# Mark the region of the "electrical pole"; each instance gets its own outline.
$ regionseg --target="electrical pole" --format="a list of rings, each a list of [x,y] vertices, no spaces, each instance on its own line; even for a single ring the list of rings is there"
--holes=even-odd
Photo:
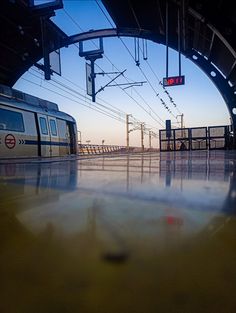
[[[179,116],[181,116],[181,128],[184,128],[183,118],[184,114],[183,113]]]
[[[181,137],[183,137],[184,132],[183,127],[184,129],[184,122],[183,118],[184,114],[183,113],[181,114],[176,116],[176,120],[178,116],[179,117],[180,115],[181,119],[180,123],[181,125],[180,124],[181,131]]]
[[[149,147],[151,150],[151,139],[152,133],[153,132],[149,131]]]
[[[129,128],[129,124],[131,124],[129,121],[129,116],[131,116],[131,114],[126,114],[126,143],[127,151],[129,151],[129,135],[130,131]]]
[[[143,153],[144,150],[144,123],[141,123],[141,147]]]

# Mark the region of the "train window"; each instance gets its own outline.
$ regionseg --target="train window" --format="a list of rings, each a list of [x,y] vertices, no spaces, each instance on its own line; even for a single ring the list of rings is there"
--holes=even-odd
[[[4,109],[0,109],[0,123],[1,127],[0,128],[6,130],[21,132],[23,132],[25,131],[24,126],[23,117],[21,113]]]
[[[53,136],[57,136],[57,131],[56,124],[55,120],[50,119],[50,123],[51,133]]]
[[[42,134],[47,135],[48,135],[48,131],[46,119],[42,117],[39,118],[40,124],[40,126]]]

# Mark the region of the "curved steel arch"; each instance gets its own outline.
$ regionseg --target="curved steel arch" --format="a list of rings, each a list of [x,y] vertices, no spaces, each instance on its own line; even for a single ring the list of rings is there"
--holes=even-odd
[[[65,41],[65,46],[66,46],[77,43],[77,42],[82,41],[95,39],[103,37],[138,37],[155,41],[161,43],[163,40],[162,36],[147,30],[141,30],[134,28],[123,28],[118,30],[117,28],[109,28],[107,29],[93,30],[86,32],[73,35],[68,37]],[[158,40],[159,37],[159,42]]]
[[[236,92],[232,86],[230,86],[229,80],[206,58],[192,48],[185,51],[181,51],[181,53],[198,66],[209,78],[214,84],[219,91],[223,98],[226,103],[232,122],[234,133],[236,133],[236,114],[233,113],[234,108],[236,111]],[[77,43],[77,42],[95,39],[103,37],[137,37],[147,39],[157,43],[165,45],[165,36],[158,33],[154,33],[150,31],[137,29],[133,28],[123,28],[121,29],[111,28],[109,29],[95,30],[74,35],[71,36],[66,39],[64,45],[67,46]],[[174,44],[170,44],[171,48],[177,51],[178,49]]]

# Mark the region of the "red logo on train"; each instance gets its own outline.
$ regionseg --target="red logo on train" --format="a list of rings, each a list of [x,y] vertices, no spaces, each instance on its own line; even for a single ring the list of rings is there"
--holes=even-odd
[[[14,148],[16,144],[16,140],[14,136],[12,134],[8,134],[7,136],[6,134],[5,140],[5,144],[7,148],[12,149]]]

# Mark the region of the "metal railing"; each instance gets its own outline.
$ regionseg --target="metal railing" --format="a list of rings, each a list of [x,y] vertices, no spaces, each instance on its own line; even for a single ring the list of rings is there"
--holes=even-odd
[[[120,153],[135,153],[148,152],[152,152],[159,151],[159,149],[151,148],[145,148],[143,152],[143,149],[140,147],[129,147],[129,149],[128,150],[126,146],[110,145],[106,145],[86,144],[82,144],[78,143],[78,154],[81,155],[99,155],[103,154]]]
[[[160,142],[160,151],[169,151],[188,150],[225,149],[231,149],[232,147],[231,126],[227,125],[222,126],[198,127],[191,128],[172,129],[170,134],[167,130],[160,130],[160,136],[159,134]]]
[[[112,145],[104,145],[86,144],[78,144],[78,154],[83,155],[96,155],[114,153],[118,153],[127,152],[126,147],[122,146]]]

